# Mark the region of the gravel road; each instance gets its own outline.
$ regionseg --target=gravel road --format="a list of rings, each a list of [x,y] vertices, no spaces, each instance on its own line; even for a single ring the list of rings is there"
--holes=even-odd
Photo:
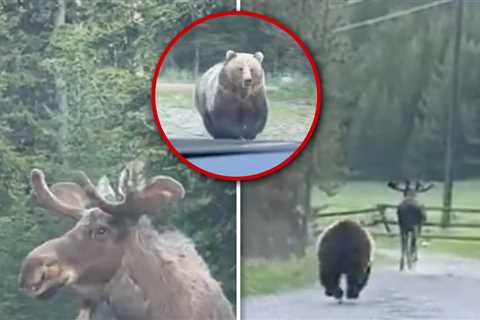
[[[409,319],[435,320],[480,319],[480,260],[469,259],[439,255],[429,255],[428,257],[422,256],[415,270],[402,273],[398,271],[393,263],[374,267],[370,282],[357,301],[345,301],[341,304],[325,296],[321,287],[317,283],[304,289],[274,295],[253,297],[244,299],[242,304],[243,318],[248,320],[261,319],[291,320],[310,319]]]

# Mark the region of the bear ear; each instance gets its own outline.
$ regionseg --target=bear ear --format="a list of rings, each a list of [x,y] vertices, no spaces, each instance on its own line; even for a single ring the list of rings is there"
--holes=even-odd
[[[236,52],[235,52],[232,50],[228,50],[226,53],[226,61],[228,61],[235,57],[236,56]]]
[[[254,56],[261,64],[262,62],[264,57],[262,52],[259,51],[255,53]]]

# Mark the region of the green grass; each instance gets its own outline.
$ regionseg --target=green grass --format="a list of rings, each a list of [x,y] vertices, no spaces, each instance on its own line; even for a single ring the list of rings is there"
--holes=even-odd
[[[312,205],[330,204],[330,209],[340,209],[344,210],[365,208],[381,202],[397,204],[401,199],[401,194],[386,187],[386,182],[368,181],[350,181],[344,186],[336,196],[330,198],[323,194],[320,190],[316,190],[312,197]],[[480,208],[480,198],[477,193],[480,188],[480,180],[464,180],[455,182],[453,194],[453,207]],[[441,203],[443,188],[442,183],[435,183],[435,187],[427,193],[418,194],[418,199],[422,201],[425,205],[439,206]]]
[[[315,256],[313,252],[309,252],[304,259],[292,258],[285,261],[276,260],[272,261],[253,259],[247,259],[242,262],[241,274],[242,284],[242,296],[265,294],[269,294],[294,288],[298,288],[314,282],[317,276],[317,264]]]
[[[303,103],[315,103],[316,93],[316,86],[313,77],[306,77],[303,75],[296,74],[290,76],[292,80],[287,82],[283,81],[281,76],[270,75],[266,75],[267,91],[269,99],[276,101],[285,101],[283,102],[295,101]]]
[[[432,240],[428,242],[428,246],[420,246],[420,253],[435,254],[442,254],[476,259],[480,258],[480,243],[472,241],[462,241],[440,240]],[[377,237],[375,240],[376,242],[376,246],[380,251],[383,249],[388,249],[400,251],[400,244],[398,238],[381,238]],[[396,262],[396,259],[393,261]]]
[[[480,259],[480,243],[471,241],[452,241],[436,240],[431,242],[431,244],[428,248],[428,251],[439,253],[444,253],[469,258],[473,258]],[[421,249],[424,250],[424,248]]]
[[[173,83],[190,83],[194,82],[194,80],[193,73],[189,70],[168,67],[166,68],[162,68],[162,69],[159,75],[159,81]]]
[[[319,190],[314,190],[312,197],[312,206],[330,205],[324,212],[331,212],[349,210],[362,209],[373,207],[379,203],[398,204],[402,198],[401,194],[386,187],[386,182],[366,181],[353,181],[347,183],[335,197],[327,197],[324,193]],[[480,188],[480,180],[464,180],[455,182],[454,191],[453,207],[474,208],[480,208],[480,197],[478,197],[478,191]],[[427,193],[419,194],[418,199],[424,204],[428,206],[442,206],[443,183],[435,183],[435,187]],[[473,222],[480,223],[480,214],[471,214],[455,213],[452,219],[453,222],[460,222],[464,223]],[[474,235],[478,234],[478,230],[474,229],[447,229],[440,231],[444,234],[449,235]],[[437,211],[427,211],[428,222],[441,222],[441,212]],[[395,211],[390,209],[387,213],[390,218],[395,219]],[[325,224],[330,223],[333,219],[325,219],[320,223]],[[424,232],[428,233],[437,228],[426,228]],[[366,215],[356,217],[364,219],[368,218]]]
[[[353,181],[347,183],[335,197],[328,197],[319,190],[315,190],[312,197],[313,206],[328,204],[329,208],[324,211],[330,212],[359,209],[371,207],[378,203],[397,204],[402,198],[401,194],[386,188],[386,182],[366,181]],[[480,258],[480,243],[472,241],[440,240],[436,239],[430,241],[430,246],[421,248],[427,252],[451,254],[465,257]],[[471,179],[454,182],[453,201],[453,207],[480,208],[480,198],[477,193],[480,188],[480,180]],[[473,228],[451,228],[443,229],[436,227],[428,227],[423,230],[424,235],[431,234],[465,236],[478,236],[480,230]],[[435,206],[442,206],[443,183],[435,183],[435,188],[426,193],[418,195],[418,199],[426,205]],[[455,213],[451,222],[466,223],[472,222],[480,224],[480,214],[469,214]],[[377,247],[397,248],[399,244],[397,238],[391,239],[380,237],[376,239]],[[427,220],[431,222],[441,222],[441,212],[435,211],[427,211]],[[327,225],[338,218],[316,220],[321,226]],[[395,210],[389,210],[386,214],[392,219],[396,219]],[[367,220],[373,217],[364,216],[351,216],[352,219],[358,219]],[[374,230],[385,231],[381,225]],[[396,231],[396,226],[392,229]]]
[[[249,296],[275,293],[303,287],[310,285],[316,282],[318,278],[317,261],[313,248],[310,248],[305,258],[291,258],[284,261],[276,260],[254,259],[245,259],[242,263],[241,275],[242,283],[242,296]],[[376,250],[374,260],[376,265],[391,262],[391,257],[384,255],[381,251]]]

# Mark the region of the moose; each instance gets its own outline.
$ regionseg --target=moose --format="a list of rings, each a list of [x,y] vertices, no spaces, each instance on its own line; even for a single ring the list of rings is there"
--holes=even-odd
[[[399,266],[400,271],[404,271],[405,259],[410,270],[418,259],[417,239],[421,236],[421,229],[426,220],[426,215],[423,206],[416,198],[417,193],[421,193],[426,192],[434,186],[432,183],[426,184],[419,180],[414,181],[406,180],[404,182],[390,181],[387,185],[392,189],[403,193],[403,199],[398,206],[397,215],[400,232],[401,242],[401,254]]]
[[[346,295],[348,299],[357,299],[361,291],[367,284],[371,270],[371,265],[373,258],[374,244],[373,240],[369,234],[361,225],[354,221],[350,220],[342,220],[332,224],[322,232],[318,240],[317,247],[317,253],[319,272],[319,279],[321,284],[325,289],[326,296],[332,296],[340,302],[344,295],[343,291],[340,287],[340,277],[345,274],[347,281],[347,290]]]
[[[181,320],[234,320],[233,311],[218,282],[212,277],[206,264],[195,248],[191,240],[178,231],[167,228],[161,232],[153,228],[149,216],[161,216],[164,203],[182,199],[185,193],[183,186],[171,177],[157,176],[147,182],[128,166],[122,173],[116,195],[103,195],[83,172],[83,185],[71,182],[61,182],[48,187],[42,170],[34,169],[31,174],[31,183],[34,197],[40,206],[59,214],[77,220],[75,226],[60,237],[48,241],[33,250],[23,261],[19,277],[19,285],[29,297],[47,299],[56,294],[61,287],[70,288],[81,299],[81,306],[76,320],[91,320],[97,306],[104,302],[108,305],[117,320],[158,320],[162,319]]]

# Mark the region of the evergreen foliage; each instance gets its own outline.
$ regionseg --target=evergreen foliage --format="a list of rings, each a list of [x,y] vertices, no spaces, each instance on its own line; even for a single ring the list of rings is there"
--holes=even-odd
[[[139,158],[148,162],[148,175],[166,174],[176,178],[185,185],[187,193],[186,200],[171,208],[169,221],[192,238],[209,265],[215,278],[222,283],[225,291],[233,303],[235,294],[235,184],[210,180],[188,169],[169,153],[154,127],[150,112],[150,87],[153,70],[163,48],[173,35],[195,18],[192,13],[199,10],[204,14],[220,10],[233,9],[234,4],[226,5],[218,1],[156,1],[106,1],[77,0],[27,1],[1,1],[0,8],[0,204],[2,209],[0,215],[0,318],[16,320],[25,319],[74,319],[77,302],[69,295],[60,295],[51,302],[36,301],[24,296],[18,289],[17,278],[21,261],[29,251],[44,241],[60,235],[71,227],[71,223],[33,206],[29,201],[29,174],[33,167],[43,168],[50,183],[74,179],[73,170],[85,170],[95,181],[105,174],[114,182],[125,162]],[[55,24],[61,3],[65,5],[65,24]],[[66,104],[61,107],[59,95],[66,97]],[[98,320],[111,317],[99,315]]]

